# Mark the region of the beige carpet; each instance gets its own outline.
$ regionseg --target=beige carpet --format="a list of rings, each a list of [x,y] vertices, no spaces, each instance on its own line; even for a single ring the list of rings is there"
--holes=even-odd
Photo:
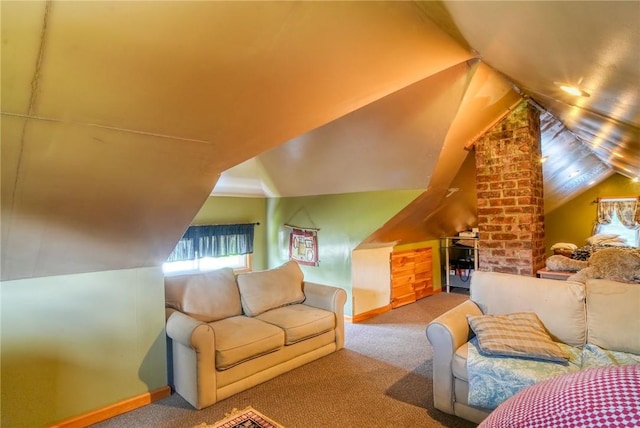
[[[235,395],[201,411],[194,410],[177,394],[139,409],[95,425],[100,428],[151,427],[157,428],[192,427],[203,422],[211,423],[223,419],[225,414],[235,408],[240,409],[251,406],[287,428],[384,427],[450,427],[469,428],[477,426],[457,417],[445,414],[433,408],[432,396],[431,349],[425,333],[426,324],[435,317],[466,299],[466,295],[441,293],[386,313],[362,323],[346,325],[346,348]]]

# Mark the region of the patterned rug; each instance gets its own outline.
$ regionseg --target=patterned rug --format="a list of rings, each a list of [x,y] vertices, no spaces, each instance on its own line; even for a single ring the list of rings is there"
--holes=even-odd
[[[225,418],[212,424],[201,423],[193,428],[284,428],[283,426],[275,422],[249,406],[242,410],[233,409],[230,413],[225,414]]]

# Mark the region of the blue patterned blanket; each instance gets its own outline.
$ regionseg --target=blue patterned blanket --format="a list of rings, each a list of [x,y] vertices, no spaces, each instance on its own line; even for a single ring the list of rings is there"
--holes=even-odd
[[[469,342],[467,362],[467,370],[469,385],[468,404],[489,409],[493,409],[501,403],[522,389],[526,387],[562,374],[578,371],[584,368],[617,365],[640,364],[640,355],[605,350],[596,346],[588,344],[582,348],[572,347],[561,343],[557,344],[571,356],[566,364],[519,358],[505,357],[483,357],[479,352],[476,337]]]

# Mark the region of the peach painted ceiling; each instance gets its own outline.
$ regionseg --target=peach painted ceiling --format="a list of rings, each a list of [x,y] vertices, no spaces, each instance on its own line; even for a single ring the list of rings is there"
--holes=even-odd
[[[465,148],[525,96],[543,112],[543,153],[551,157],[544,165],[546,210],[553,209],[585,188],[615,172],[631,178],[640,175],[639,109],[640,61],[640,2],[271,2],[1,1],[2,60],[2,280],[157,265],[163,261],[210,193],[256,196],[299,196],[380,190],[425,189],[415,206],[368,240],[373,244],[404,241],[408,234],[420,239],[453,232],[474,223],[470,155]],[[564,96],[554,82],[575,83],[592,93],[587,99]],[[459,213],[448,223],[434,217],[434,213]],[[581,169],[578,178],[568,178],[567,170]]]

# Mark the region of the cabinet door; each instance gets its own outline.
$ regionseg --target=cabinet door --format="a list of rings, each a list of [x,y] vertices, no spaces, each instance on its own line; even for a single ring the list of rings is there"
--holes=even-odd
[[[428,296],[434,294],[433,283],[433,273],[432,248],[425,248],[416,251],[415,266],[415,275],[414,290],[416,295],[416,299],[420,299]]]
[[[415,253],[412,249],[411,251],[396,252],[391,254],[391,302],[392,308],[398,307],[410,303],[415,302],[416,299],[413,285],[415,280]]]
[[[391,304],[392,308],[415,302],[416,300],[433,294],[432,256],[430,247],[422,249],[412,250],[392,253],[390,262],[391,266]]]

